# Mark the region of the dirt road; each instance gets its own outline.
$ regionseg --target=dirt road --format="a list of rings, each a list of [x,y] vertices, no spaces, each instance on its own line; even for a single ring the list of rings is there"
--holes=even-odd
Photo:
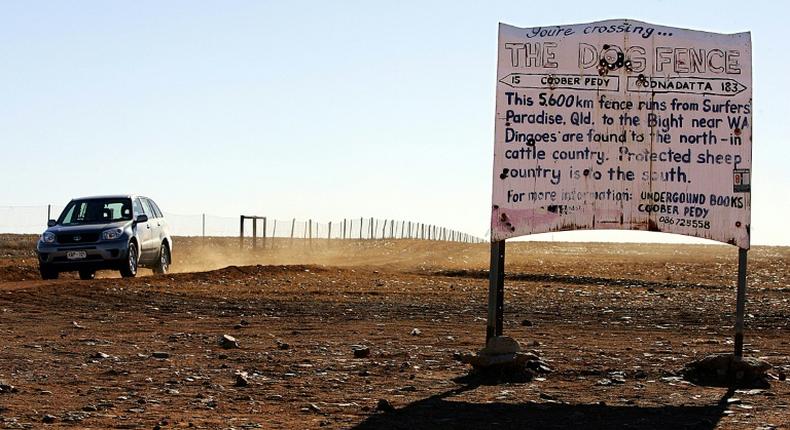
[[[37,281],[32,237],[0,236],[0,428],[78,428],[111,429],[197,428],[218,429],[287,428],[428,429],[445,428],[616,429],[790,429],[790,383],[783,379],[790,370],[790,248],[755,248],[750,253],[746,353],[772,362],[770,388],[735,392],[728,403],[720,401],[728,390],[690,385],[675,374],[684,364],[710,353],[730,351],[735,297],[736,250],[723,246],[631,245],[510,243],[507,264],[505,332],[548,361],[552,372],[532,382],[477,386],[463,381],[467,368],[453,359],[453,352],[479,350],[485,334],[487,246],[408,241],[386,241],[335,243],[269,243],[267,250],[239,253],[237,241],[182,239],[176,242],[174,268],[185,273],[122,279],[110,275],[89,282],[67,277],[56,281]],[[369,347],[369,356],[354,357],[355,344]],[[238,349],[230,342],[220,346],[222,334],[236,338]]]

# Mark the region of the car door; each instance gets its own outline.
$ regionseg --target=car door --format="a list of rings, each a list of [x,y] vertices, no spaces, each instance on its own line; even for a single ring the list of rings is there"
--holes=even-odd
[[[154,232],[151,225],[155,223],[154,214],[143,203],[139,197],[134,200],[134,204],[135,220],[138,215],[147,215],[150,219],[144,223],[138,223],[136,227],[140,243],[140,260],[146,263],[152,260],[155,250],[152,250],[153,244],[153,236]]]
[[[157,217],[158,238],[159,238],[158,242],[161,244],[169,234],[169,226],[161,210],[156,203],[152,199],[148,199],[152,210],[156,213]]]
[[[163,228],[162,223],[163,221],[162,216],[151,199],[143,198],[142,201],[147,213],[151,214],[149,218],[151,226],[152,235],[151,236],[152,246],[154,250],[154,258],[158,257],[162,241],[162,232]]]

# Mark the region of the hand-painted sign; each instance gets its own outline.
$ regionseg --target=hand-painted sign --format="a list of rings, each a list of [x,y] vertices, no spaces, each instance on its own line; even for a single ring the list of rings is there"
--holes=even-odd
[[[492,221],[492,241],[542,232],[583,229],[624,229],[668,232],[716,240],[748,249],[750,244],[750,194],[752,127],[751,33],[725,35],[659,26],[631,20],[613,20],[579,25],[525,28],[499,24]]]

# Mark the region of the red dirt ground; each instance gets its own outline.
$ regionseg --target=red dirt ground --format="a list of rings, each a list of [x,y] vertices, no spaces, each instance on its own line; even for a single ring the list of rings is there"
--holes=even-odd
[[[333,428],[376,429],[448,428],[611,429],[790,429],[790,382],[778,380],[790,371],[790,248],[756,247],[750,251],[746,355],[763,358],[774,365],[768,389],[731,392],[730,402],[721,402],[728,389],[696,386],[676,377],[682,365],[710,353],[731,351],[737,251],[727,246],[542,243],[509,243],[507,260],[505,332],[547,361],[554,371],[532,382],[478,385],[463,381],[469,368],[453,359],[453,352],[479,350],[485,334],[488,246],[419,241],[313,242],[269,241],[265,250],[239,252],[237,240],[178,238],[174,252],[175,270],[184,273],[123,279],[110,272],[93,281],[81,281],[72,276],[55,281],[38,280],[33,236],[0,235],[0,428],[172,429]],[[235,336],[240,349],[222,349],[217,342],[222,334]],[[369,346],[370,357],[354,358],[353,345]],[[394,411],[377,410],[380,398],[392,404]],[[246,374],[247,386],[235,386],[240,373]]]

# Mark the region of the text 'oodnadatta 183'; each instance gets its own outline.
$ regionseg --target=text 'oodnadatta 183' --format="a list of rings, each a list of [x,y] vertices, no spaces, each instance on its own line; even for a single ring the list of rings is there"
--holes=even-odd
[[[660,231],[711,239],[749,249],[750,240],[750,216],[752,121],[751,33],[725,35],[653,25],[631,20],[612,20],[579,25],[521,28],[499,24],[492,217],[491,222],[492,241],[542,232],[584,229],[618,229]]]

